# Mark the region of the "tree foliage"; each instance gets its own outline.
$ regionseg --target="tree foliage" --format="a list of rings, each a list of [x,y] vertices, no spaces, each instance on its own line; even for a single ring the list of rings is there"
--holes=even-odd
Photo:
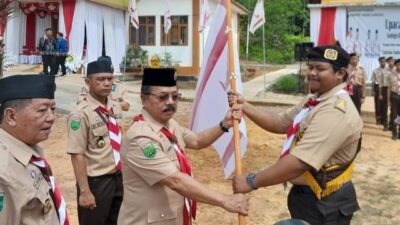
[[[294,43],[301,42],[309,40],[309,11],[307,7],[307,1],[303,0],[264,0],[265,16],[266,17],[265,30],[266,58],[267,62],[274,63],[289,63],[293,61]],[[250,34],[249,49],[249,59],[254,60],[262,61],[263,58],[262,53],[262,28],[260,27],[255,33],[254,35]],[[246,40],[247,24],[250,23],[251,17],[257,0],[239,0],[237,1],[250,10],[250,13],[248,17],[246,16],[241,19],[241,55],[245,57]]]

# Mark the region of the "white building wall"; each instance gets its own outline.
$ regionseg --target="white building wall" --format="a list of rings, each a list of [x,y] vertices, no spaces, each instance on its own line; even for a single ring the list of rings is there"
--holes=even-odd
[[[161,16],[163,16],[166,9],[166,4],[164,1],[156,0],[140,0],[137,4],[139,16],[156,16],[156,41],[155,46],[141,46],[141,48],[148,51],[149,58],[156,54],[161,55],[166,51],[171,53],[174,60],[180,61],[180,66],[185,67],[191,67],[193,63],[192,57],[193,41],[193,13],[192,0],[170,0],[171,8],[171,15],[181,16],[186,15],[188,16],[188,46],[161,46],[160,31],[161,33]],[[207,37],[210,28],[208,26],[200,35],[199,41],[200,43],[200,66],[203,56],[203,51]],[[238,17],[238,13],[232,12],[233,28],[235,43],[237,39]],[[219,0],[211,0],[209,2],[210,10],[214,16],[218,1]],[[129,40],[129,29],[126,33],[126,40]],[[126,13],[126,21],[129,22],[129,13]],[[200,11],[196,13],[200,14]]]
[[[138,8],[139,16],[156,16],[156,42],[155,46],[142,46],[140,47],[148,51],[149,58],[156,54],[161,55],[166,52],[170,52],[172,56],[173,60],[180,61],[180,66],[187,67],[192,66],[192,62],[193,30],[193,22],[192,1],[184,0],[170,0],[171,12],[171,16],[188,16],[188,46],[161,46],[161,16],[163,16],[165,11],[167,7],[165,1],[155,0],[144,0],[137,3]]]

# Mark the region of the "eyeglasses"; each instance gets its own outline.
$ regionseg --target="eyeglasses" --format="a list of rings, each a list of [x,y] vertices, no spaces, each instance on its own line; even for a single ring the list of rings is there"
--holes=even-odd
[[[158,100],[159,102],[163,102],[168,100],[171,97],[172,100],[175,101],[179,100],[181,98],[182,94],[177,92],[178,93],[170,93],[172,94],[166,93],[155,94],[153,93],[149,93],[146,95],[151,95],[155,96]]]

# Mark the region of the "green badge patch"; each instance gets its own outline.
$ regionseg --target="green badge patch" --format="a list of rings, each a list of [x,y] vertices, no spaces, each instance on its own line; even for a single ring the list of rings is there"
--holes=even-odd
[[[70,126],[73,131],[75,131],[79,129],[80,127],[80,119],[81,119],[79,115],[72,115],[71,117],[71,121]]]
[[[142,149],[143,153],[146,158],[154,158],[156,155],[156,150],[155,146],[151,143],[146,144],[143,148],[142,146]]]
[[[3,209],[4,205],[4,193],[0,193],[0,213]]]

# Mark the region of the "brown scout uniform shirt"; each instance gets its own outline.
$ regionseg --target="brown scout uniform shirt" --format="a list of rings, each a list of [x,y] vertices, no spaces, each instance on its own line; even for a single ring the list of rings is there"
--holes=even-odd
[[[382,82],[382,78],[384,75],[385,72],[386,74],[386,69],[384,68],[379,67],[377,68],[373,71],[371,80],[373,84],[381,85],[379,84]]]
[[[342,83],[326,93],[320,96],[321,102],[311,110],[307,116],[300,124],[299,133],[302,137],[295,147],[291,150],[290,154],[311,166],[316,170],[338,164],[345,164],[350,162],[354,157],[356,153],[358,143],[363,125],[362,120],[357,111],[348,94],[334,95],[345,86]],[[287,121],[285,125],[288,126],[293,120],[296,115],[302,108],[304,104],[310,97],[306,97],[301,103],[285,112],[280,114],[281,118]],[[291,183],[299,185],[306,185],[304,178],[301,176],[291,181]]]
[[[390,91],[396,93],[396,94],[400,94],[399,91],[400,90],[399,87],[399,82],[398,84],[399,80],[398,75],[400,72],[396,72],[398,71],[396,70],[392,73],[391,74],[389,78],[389,83]]]
[[[126,138],[122,146],[121,158],[123,165],[122,169],[124,188],[124,200],[121,207],[118,219],[118,225],[149,224],[176,225],[183,225],[183,215],[184,197],[176,192],[165,186],[158,183],[181,169],[174,149],[167,137],[160,131],[163,125],[154,120],[145,110],[142,111],[145,121],[137,121],[131,126],[127,133]],[[167,128],[177,137],[179,145],[183,148],[185,147],[184,137],[194,134],[191,131],[180,126],[175,120],[171,119]],[[154,154],[145,154],[145,148],[150,145],[155,147]]]
[[[124,83],[117,80],[114,80],[114,85],[113,83],[112,90],[110,96],[113,101],[119,102],[126,101],[127,97],[128,91],[125,84]],[[82,87],[80,94],[79,93],[77,104],[78,104],[88,95],[89,91],[88,87],[85,85],[86,86]]]
[[[366,72],[363,67],[359,66],[358,66],[355,68],[353,68],[350,64],[347,71],[348,73],[348,80],[350,79],[353,72],[355,69],[355,73],[354,84],[352,85],[358,85],[362,87],[362,97],[365,97],[366,93],[366,78],[367,80]]]
[[[42,150],[37,146],[29,146],[9,134],[0,128],[0,225],[59,225],[58,217],[54,203],[49,193],[51,188],[38,167],[30,163],[32,155],[38,157],[43,156]]]
[[[390,79],[391,75],[395,73],[395,67],[391,69],[388,66],[386,69],[385,67],[385,72],[381,78],[380,87],[388,87],[390,82]]]
[[[104,106],[89,94],[86,101],[82,101],[69,116],[68,121],[68,133],[67,154],[83,154],[86,156],[87,170],[87,176],[94,177],[114,173],[116,172],[116,168],[113,155],[111,143],[109,136],[109,131],[106,124],[95,110],[100,106]],[[122,111],[119,104],[109,98],[106,108],[112,111],[119,125],[122,118]]]

